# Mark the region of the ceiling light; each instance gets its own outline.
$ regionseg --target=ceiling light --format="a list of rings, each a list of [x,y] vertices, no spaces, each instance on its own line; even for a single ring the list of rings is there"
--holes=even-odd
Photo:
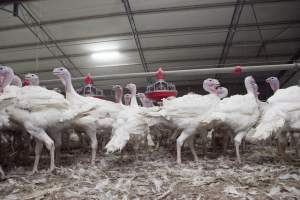
[[[86,46],[88,47],[86,47],[88,51],[92,52],[107,51],[114,51],[119,49],[119,45],[118,44],[110,43],[104,43],[106,44],[100,43],[102,44],[90,44]]]
[[[110,51],[108,52],[104,52],[94,53],[90,56],[95,60],[103,60],[105,61],[112,60],[120,58],[121,54],[119,51]]]

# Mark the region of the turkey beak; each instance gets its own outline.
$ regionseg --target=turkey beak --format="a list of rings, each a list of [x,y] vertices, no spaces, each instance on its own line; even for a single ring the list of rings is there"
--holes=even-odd
[[[60,72],[56,69],[54,69],[53,72],[54,75],[59,76],[60,74]]]
[[[218,82],[216,82],[215,86],[215,90],[216,90],[220,87],[220,83]]]
[[[59,75],[58,74],[56,70],[55,68],[53,71],[54,76],[55,75]]]

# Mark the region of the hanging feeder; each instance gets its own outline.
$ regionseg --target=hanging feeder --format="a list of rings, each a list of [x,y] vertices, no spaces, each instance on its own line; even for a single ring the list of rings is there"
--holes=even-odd
[[[241,66],[236,66],[233,71],[234,75],[238,76],[241,75],[242,71],[242,70]]]
[[[164,73],[162,69],[160,68],[159,68],[156,73],[156,77],[157,81],[155,83],[148,86],[147,87],[145,94],[147,97],[148,98],[154,101],[160,101],[165,98],[172,97],[176,97],[177,95],[177,91],[175,85],[171,83],[166,82],[164,79]]]
[[[81,88],[80,87],[77,91],[82,95],[85,96],[96,97],[94,98],[104,99],[104,97],[103,90],[97,90],[97,88],[93,86],[93,80],[90,74],[88,74],[84,79],[85,86]]]

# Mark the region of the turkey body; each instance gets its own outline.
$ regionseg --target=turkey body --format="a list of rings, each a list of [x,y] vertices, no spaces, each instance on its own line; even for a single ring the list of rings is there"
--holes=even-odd
[[[214,127],[216,123],[222,122],[231,128],[236,134],[234,138],[235,145],[237,157],[238,162],[241,163],[239,151],[239,147],[243,138],[246,136],[249,131],[256,123],[259,117],[260,113],[259,103],[256,95],[257,91],[257,85],[252,77],[246,77],[245,81],[245,85],[247,90],[247,95],[234,95],[230,97],[222,99],[209,114],[203,122],[208,123],[210,127]]]
[[[54,170],[55,167],[54,162],[54,142],[48,135],[46,132],[47,129],[56,126],[64,126],[72,121],[80,112],[79,110],[76,111],[70,107],[69,103],[65,100],[63,96],[47,89],[36,86],[29,86],[22,88],[18,88],[11,86],[4,88],[4,92],[1,98],[7,104],[6,108],[6,112],[12,122],[25,130],[36,139],[36,144],[35,151],[36,155],[33,169],[33,173],[37,171],[41,151],[44,143],[50,153],[51,160],[50,165],[50,171]]]
[[[285,89],[280,89],[276,91],[276,93],[267,100],[268,104],[268,109],[265,110],[257,127],[256,128],[255,132],[251,137],[252,140],[264,140],[270,137],[275,133],[279,136],[278,140],[283,140],[278,143],[286,143],[286,133],[289,131],[295,132],[300,130],[300,93],[299,95],[300,89],[298,86],[292,86]],[[282,144],[283,146],[287,145]]]
[[[96,154],[98,143],[96,133],[97,135],[97,131],[104,129],[111,129],[112,125],[115,121],[118,114],[123,108],[121,104],[99,99],[92,97],[85,97],[78,94],[73,87],[71,79],[71,75],[67,69],[62,67],[63,68],[55,68],[53,71],[54,75],[58,76],[62,81],[65,87],[66,94],[66,98],[70,103],[73,106],[78,109],[87,105],[94,109],[89,112],[86,116],[79,118],[73,121],[72,125],[77,132],[83,132],[87,134],[91,141],[92,155],[91,164],[94,165],[95,163]]]
[[[162,110],[159,112],[179,130],[183,130],[177,140],[177,162],[181,164],[181,147],[186,139],[193,154],[195,160],[199,160],[198,159],[196,152],[194,148],[193,137],[196,133],[200,134],[201,139],[203,148],[203,154],[205,154],[206,148],[207,129],[202,126],[200,122],[211,110],[215,105],[219,103],[220,99],[217,95],[213,94],[203,95],[193,94],[189,94],[181,97],[169,100],[165,100],[163,103]]]
[[[124,110],[118,113],[117,119],[113,125],[113,133],[111,139],[105,147],[109,153],[110,152],[121,151],[126,145],[130,141],[132,141],[131,145],[134,147],[135,153],[139,149],[141,145],[144,146],[146,142],[146,139],[149,133],[149,127],[147,122],[142,115],[143,108],[139,107],[136,98],[136,85],[131,83],[126,86],[131,92],[130,97],[130,106],[123,106]]]

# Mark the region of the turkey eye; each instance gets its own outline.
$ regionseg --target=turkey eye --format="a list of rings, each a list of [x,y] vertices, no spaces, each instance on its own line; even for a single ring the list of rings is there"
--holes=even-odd
[[[60,71],[63,71],[63,69],[60,69]]]

